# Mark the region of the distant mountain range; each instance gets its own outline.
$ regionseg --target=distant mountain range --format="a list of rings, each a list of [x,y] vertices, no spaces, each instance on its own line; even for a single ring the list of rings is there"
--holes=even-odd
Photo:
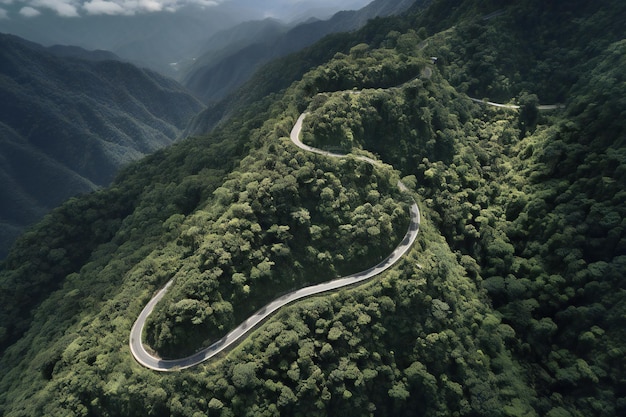
[[[64,45],[74,45],[89,49],[98,49],[111,51],[117,55],[140,66],[146,66],[165,74],[169,69],[169,63],[178,61],[199,52],[197,48],[213,33],[227,28],[245,20],[253,19],[254,15],[244,9],[232,10],[225,8],[209,8],[205,10],[194,7],[185,7],[174,13],[157,13],[139,14],[132,16],[88,15],[77,18],[69,18],[46,13],[26,20],[17,13],[11,14],[9,19],[0,19],[0,32],[9,33],[48,46],[57,44]]]
[[[84,8],[77,10],[78,17],[62,17],[51,11],[57,3],[32,5],[39,9],[36,15],[27,17],[20,13],[26,2],[0,2],[0,33],[9,33],[48,46],[57,44],[66,45],[75,45],[88,49],[108,50],[139,66],[146,66],[168,76],[176,76],[176,69],[171,64],[183,61],[202,54],[206,49],[208,39],[214,34],[243,22],[271,17],[287,22],[302,22],[314,16],[324,18],[341,9],[358,9],[368,0],[354,0],[338,2],[334,0],[321,0],[315,3],[315,9],[311,9],[305,2],[286,0],[266,0],[262,2],[246,0],[230,0],[221,2],[178,2],[169,5],[168,10],[150,11],[150,7],[164,6],[158,2],[152,4],[137,2],[100,2],[111,5],[118,4],[119,11],[100,14],[93,10],[88,14]]]
[[[23,229],[70,196],[91,191],[110,182],[121,166],[175,141],[192,116],[204,107],[177,83],[153,72],[136,68],[130,64],[112,60],[116,55],[102,51],[89,52],[80,48],[60,47],[46,48],[10,35],[0,35],[0,202],[0,257],[4,256],[8,247]]]
[[[375,0],[360,10],[354,11],[340,11],[327,20],[312,20],[290,28],[274,20],[269,19],[262,21],[246,22],[228,30],[217,34],[207,42],[208,50],[186,70],[186,75],[178,77],[184,85],[206,103],[217,102],[248,80],[262,64],[309,46],[323,37],[331,33],[352,31],[365,25],[369,19],[399,14],[413,5],[416,0]],[[223,41],[233,39],[229,42]]]

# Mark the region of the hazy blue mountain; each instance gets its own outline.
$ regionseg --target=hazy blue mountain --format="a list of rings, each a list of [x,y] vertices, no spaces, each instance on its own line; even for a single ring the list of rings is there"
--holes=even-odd
[[[180,80],[185,80],[190,72],[196,71],[202,68],[210,67],[232,55],[234,51],[242,49],[262,39],[267,41],[275,39],[289,30],[291,26],[279,20],[271,18],[260,20],[254,20],[243,22],[232,27],[218,32],[213,35],[205,42],[204,49],[201,55],[196,57],[191,57],[188,59],[171,65],[172,69],[176,71],[176,78]]]
[[[87,10],[85,3],[77,1],[76,17],[59,16],[50,10],[63,2],[38,3],[19,2],[0,2],[0,32],[13,34],[47,46],[58,44],[79,46],[90,50],[97,49],[108,50],[137,65],[149,67],[166,75],[175,76],[177,71],[170,64],[185,61],[199,55],[204,51],[207,40],[214,34],[243,22],[271,17],[287,21],[295,19],[304,20],[313,16],[324,17],[342,9],[354,9],[366,4],[368,0],[354,0],[346,2],[327,0],[314,2],[304,1],[272,0],[268,1],[229,0],[207,5],[192,1],[165,4],[161,1],[154,1],[154,7],[160,5],[161,11],[150,10],[150,5],[137,2],[116,3],[119,11],[98,12],[93,9]],[[39,13],[29,17],[24,16],[19,12],[26,4]]]
[[[93,60],[102,53],[90,53],[76,49],[51,50],[10,35],[0,35],[0,202],[0,256],[4,256],[9,245],[24,227],[38,219],[51,208],[73,195],[91,191],[110,182],[119,168],[127,163],[175,141],[191,117],[202,108],[201,104],[175,82],[150,71],[139,69],[129,64],[108,60]],[[91,57],[91,60],[57,56],[60,53]]]
[[[302,21],[314,17],[321,19],[330,17],[339,10],[356,10],[361,8],[371,2],[371,0],[268,0],[261,2],[257,0],[227,0],[231,5],[244,8],[251,11],[255,11],[259,15],[276,18],[286,22],[297,21]]]
[[[193,5],[171,13],[151,13],[128,16],[120,15],[87,15],[76,18],[63,17],[44,12],[38,16],[26,19],[18,15],[10,15],[10,19],[0,19],[0,32],[9,33],[49,46],[57,44],[78,46],[88,49],[96,49],[109,50],[123,58],[143,66],[147,66],[162,73],[169,71],[169,63],[178,61],[196,53],[197,46],[202,44],[211,34],[257,16],[243,9],[233,9],[224,7],[201,9]]]
[[[85,60],[98,61],[112,60],[123,61],[123,59],[110,51],[102,50],[88,50],[80,47],[68,45],[54,45],[46,48],[50,52],[60,57],[64,57],[77,58]]]
[[[299,25],[279,36],[272,32],[268,36],[251,38],[246,46],[237,49],[237,44],[228,46],[232,53],[218,55],[218,59],[208,59],[204,57],[196,62],[188,71],[182,82],[189,89],[206,102],[216,102],[231,92],[252,76],[261,65],[271,60],[299,50],[312,44],[330,33],[351,31],[363,26],[370,19],[380,16],[387,16],[394,15],[407,10],[416,0],[376,0],[357,11],[340,11],[327,20],[317,20]]]

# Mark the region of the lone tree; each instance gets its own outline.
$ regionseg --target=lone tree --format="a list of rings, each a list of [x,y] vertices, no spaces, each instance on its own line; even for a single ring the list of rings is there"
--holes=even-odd
[[[520,137],[524,137],[526,133],[534,131],[537,125],[539,114],[538,108],[539,102],[537,95],[533,94],[523,93],[518,100],[520,107],[519,115],[520,133]]]

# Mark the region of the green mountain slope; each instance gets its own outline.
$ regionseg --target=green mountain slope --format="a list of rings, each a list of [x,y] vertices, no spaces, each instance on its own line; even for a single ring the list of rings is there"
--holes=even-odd
[[[0,128],[2,132],[0,136],[0,193],[3,203],[0,210],[2,244],[0,256],[4,257],[9,246],[21,229],[42,217],[46,212],[71,196],[92,191],[98,187],[109,184],[120,167],[176,140],[189,119],[202,108],[201,104],[174,82],[147,71],[120,62],[105,60],[84,60],[56,55],[81,52],[58,48],[52,51],[12,36],[4,35],[0,38]]]
[[[625,6],[616,1],[599,6],[576,0],[566,8],[543,7],[535,1],[509,2],[439,0],[427,10],[371,23],[361,32],[362,40],[308,72],[286,89],[238,109],[210,134],[184,141],[127,167],[109,189],[66,203],[20,241],[0,273],[3,341],[0,411],[5,415],[210,415],[551,416],[622,415],[626,410],[624,379],[624,186],[624,42],[619,31]],[[184,371],[161,374],[142,368],[131,357],[127,338],[133,322],[153,293],[173,276],[177,279],[153,316],[144,339],[163,356],[181,356],[217,338],[267,299],[308,281],[360,270],[393,247],[406,215],[392,185],[400,175],[415,193],[424,219],[415,245],[401,263],[368,284],[298,302],[282,310],[225,356]],[[325,149],[372,153],[389,165],[376,170],[353,159],[336,161],[296,149],[286,136],[302,111],[310,111],[303,128],[303,141]],[[556,46],[562,34],[595,34],[594,42],[571,42],[559,57],[543,49]],[[481,76],[499,62],[520,63],[530,56],[541,59],[517,73],[504,65],[495,79]],[[507,91],[518,110],[472,101],[467,92],[496,100]],[[564,106],[539,111],[539,96],[558,99]],[[352,33],[340,46],[352,44],[361,35]],[[572,67],[569,73],[556,72],[564,62]],[[534,38],[519,37],[523,30],[534,32]],[[527,46],[539,48],[520,57]],[[29,298],[39,290],[39,301]]]
[[[239,88],[215,104],[211,104],[192,121],[185,131],[188,134],[200,134],[209,131],[232,116],[237,110],[270,94],[276,93],[285,89],[294,81],[299,79],[313,67],[321,65],[329,60],[338,52],[347,54],[352,47],[360,43],[379,44],[391,29],[405,31],[414,26],[437,26],[429,20],[415,21],[415,16],[420,16],[423,10],[431,1],[416,1],[404,15],[390,17],[378,17],[369,21],[367,25],[353,32],[329,34],[312,45],[285,57],[276,59],[264,65],[246,82]]]

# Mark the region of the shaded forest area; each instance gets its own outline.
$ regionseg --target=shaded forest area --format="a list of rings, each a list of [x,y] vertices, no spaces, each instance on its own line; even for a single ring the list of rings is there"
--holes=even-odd
[[[179,84],[156,73],[121,62],[112,54],[89,52],[76,48],[48,48],[10,35],[0,34],[0,166],[0,258],[4,259],[16,238],[51,210],[73,196],[88,193],[110,184],[121,167],[154,151],[174,143],[189,122],[204,106]]]

